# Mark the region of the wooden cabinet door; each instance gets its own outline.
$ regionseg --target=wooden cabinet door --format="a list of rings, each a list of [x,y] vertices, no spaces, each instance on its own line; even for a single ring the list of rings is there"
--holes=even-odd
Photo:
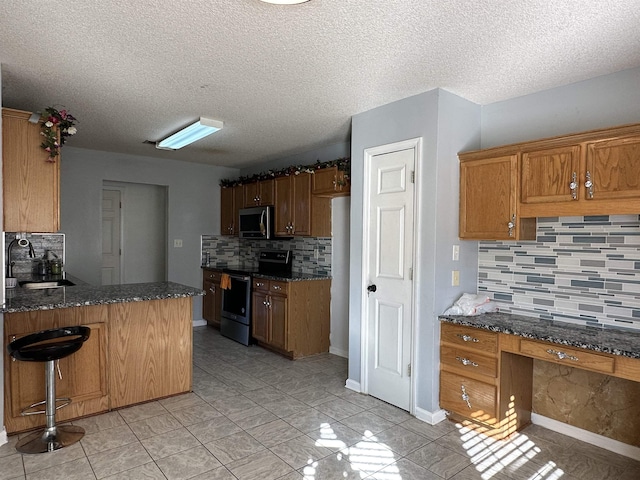
[[[269,323],[268,296],[263,293],[252,293],[252,337],[257,340],[266,343],[270,342],[270,334],[269,336],[270,327]]]
[[[274,180],[274,212],[275,216],[274,227],[274,234],[277,236],[293,236],[289,228],[293,221],[292,200],[292,186],[291,177],[279,177]]]
[[[469,161],[462,161],[460,167],[460,214],[459,237],[465,239],[494,239],[499,240],[516,239],[517,228],[509,229],[509,222],[516,221],[517,163],[518,155],[509,155],[500,157]]]
[[[312,193],[315,195],[332,194],[338,191],[337,179],[337,167],[330,167],[317,170],[313,173]]]
[[[259,188],[259,182],[251,182],[253,183],[244,184],[242,188],[244,192],[243,195],[243,202],[244,208],[247,208],[255,206],[260,205]]]
[[[590,174],[593,185],[591,189],[585,186],[586,177],[581,181],[585,199],[594,202],[613,200],[636,199],[640,198],[640,137],[631,137],[607,141],[590,143],[587,148],[586,171]]]
[[[222,187],[221,190],[220,213],[220,219],[221,223],[220,228],[221,235],[233,235],[235,227],[234,216],[234,187]]]
[[[578,183],[580,163],[580,145],[570,146],[522,153],[521,166],[520,201],[525,204],[569,202],[577,200],[579,194]]]
[[[271,333],[270,345],[284,350],[288,350],[288,342],[289,334],[288,327],[287,304],[287,297],[276,295],[270,295]]]
[[[205,295],[203,298],[203,317],[207,322],[207,323],[216,327],[219,327],[221,318],[222,292],[220,288],[220,278],[221,272],[205,269],[203,272],[203,290],[205,291]]]
[[[302,173],[292,177],[293,189],[292,195],[293,211],[293,232],[295,236],[311,236],[311,174],[307,173]]]
[[[267,205],[274,205],[274,201],[275,191],[274,192],[275,184],[274,179],[269,179],[267,180],[261,180],[259,183],[259,189],[260,205],[266,206]]]
[[[17,232],[57,232],[59,228],[60,155],[54,162],[47,162],[48,155],[41,147],[42,140],[40,124],[35,124],[28,122],[31,113],[8,109],[2,109],[2,152],[4,231]]]
[[[111,304],[109,308],[109,340],[110,352],[109,375],[109,388],[111,400],[111,409],[190,391],[192,387],[192,298],[182,298]]]

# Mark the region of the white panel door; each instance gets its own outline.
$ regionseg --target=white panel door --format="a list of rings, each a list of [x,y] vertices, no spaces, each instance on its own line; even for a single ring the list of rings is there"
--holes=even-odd
[[[411,388],[410,374],[413,288],[411,274],[413,258],[413,237],[414,187],[412,180],[415,158],[415,148],[371,156],[368,181],[369,201],[368,215],[369,223],[368,232],[367,291],[367,340],[366,353],[367,389],[369,394],[406,410],[410,410]]]
[[[102,285],[121,284],[121,214],[121,195],[120,191],[103,189],[102,206]]]

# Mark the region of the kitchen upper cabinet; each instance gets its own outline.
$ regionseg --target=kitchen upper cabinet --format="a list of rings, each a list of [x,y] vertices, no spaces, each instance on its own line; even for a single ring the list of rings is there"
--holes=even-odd
[[[350,183],[344,171],[338,170],[337,166],[331,167],[315,170],[312,179],[312,194],[319,196],[327,196],[332,197],[350,195]]]
[[[518,216],[518,155],[487,157],[476,154],[460,154],[460,215],[459,236],[463,239],[491,239],[500,240],[535,239],[535,220],[530,219],[524,220]]]
[[[274,190],[275,184],[274,179],[269,179],[250,183],[243,186],[244,190],[244,207],[247,208],[255,206],[261,206],[274,205]]]
[[[537,204],[555,202],[570,202],[578,198],[579,191],[578,184],[578,175],[580,167],[580,146],[569,146],[536,151],[526,151],[522,153],[521,166],[521,196],[520,200],[522,204]]]
[[[629,214],[640,213],[640,124],[599,130],[499,147],[473,152],[461,153],[460,206],[460,237],[472,239],[518,240],[535,239],[535,218],[541,217]],[[504,235],[503,218],[508,213],[510,217],[508,235]]]
[[[60,155],[54,162],[47,162],[48,155],[41,147],[42,140],[40,123],[34,124],[27,121],[32,113],[3,108],[2,113],[2,142],[4,230],[12,232],[57,232],[59,228]]]
[[[226,235],[237,236],[238,234],[239,210],[244,207],[244,191],[243,186],[236,186],[232,187],[221,187],[221,211],[220,215],[221,223],[221,235]]]
[[[217,270],[205,268],[203,271],[203,289],[205,292],[205,296],[203,297],[202,314],[207,323],[219,329],[221,320],[222,292],[220,285],[220,279],[222,274],[221,270]]]
[[[311,174],[307,173],[300,173],[302,174],[275,178],[275,236],[307,236],[311,235]]]
[[[640,135],[631,137],[598,142],[588,143],[585,172],[590,174],[592,186],[583,185],[585,193],[584,198],[594,203],[606,202],[612,200],[622,200],[633,199],[637,207],[640,196]],[[632,213],[638,213],[638,209],[634,208]]]

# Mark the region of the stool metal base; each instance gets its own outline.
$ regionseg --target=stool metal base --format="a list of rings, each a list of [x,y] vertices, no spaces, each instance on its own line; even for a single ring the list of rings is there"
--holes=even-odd
[[[85,431],[82,427],[70,425],[60,425],[47,428],[45,428],[30,434],[18,442],[15,448],[19,452],[27,454],[34,454],[54,451],[71,445],[79,441],[84,436]]]

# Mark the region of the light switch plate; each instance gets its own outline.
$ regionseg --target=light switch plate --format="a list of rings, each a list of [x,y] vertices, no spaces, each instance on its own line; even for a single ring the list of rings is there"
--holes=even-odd
[[[459,286],[459,271],[455,270],[453,271],[452,272],[452,286]]]
[[[174,239],[174,247],[179,248],[181,248],[183,246],[183,242],[182,239]]]

